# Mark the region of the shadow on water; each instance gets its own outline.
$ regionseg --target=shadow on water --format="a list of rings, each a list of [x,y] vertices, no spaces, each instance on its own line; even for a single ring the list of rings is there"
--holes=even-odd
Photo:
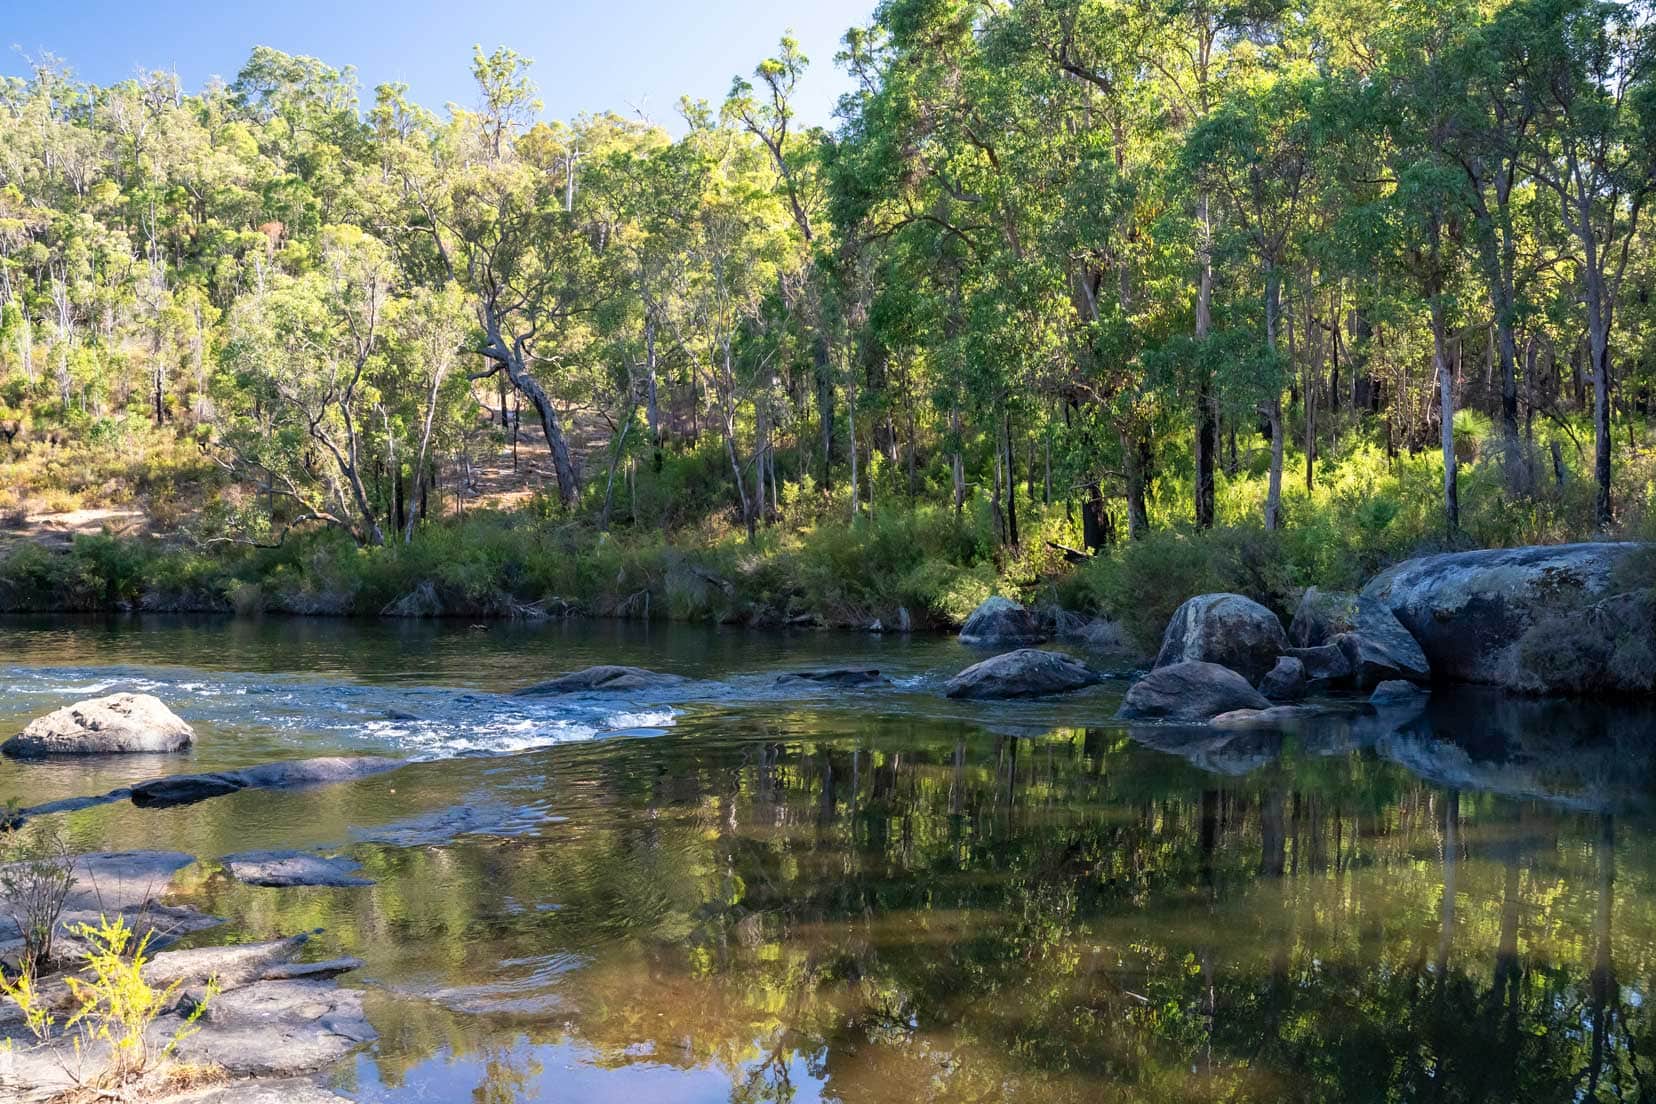
[[[1656,1019],[1648,1009],[1656,954],[1656,824],[1651,813],[1653,726],[1649,710],[1512,701],[1466,691],[1390,714],[1359,709],[1276,732],[1120,726],[1108,691],[1051,709],[953,711],[902,685],[886,697],[683,702],[672,725],[487,758],[430,759],[389,775],[317,791],[244,793],[172,811],[108,805],[69,818],[78,844],[176,846],[206,857],[261,846],[314,846],[347,852],[377,884],[365,889],[254,889],[229,880],[208,860],[187,875],[183,896],[228,918],[249,939],[323,926],[314,954],[358,954],[380,1042],[334,1076],[340,1090],[361,1101],[787,1101],[1608,1100],[1656,1095]],[[790,642],[752,637],[707,661],[701,673],[720,679],[802,661]],[[943,645],[883,643],[880,664],[920,678],[954,656]],[[564,643],[534,660],[550,671],[578,665],[609,642]],[[810,661],[866,654],[866,642],[812,640]],[[99,662],[140,666],[151,661],[111,646]],[[225,645],[236,679],[260,668]],[[640,643],[625,658],[674,667]],[[394,681],[388,669],[352,682]]]

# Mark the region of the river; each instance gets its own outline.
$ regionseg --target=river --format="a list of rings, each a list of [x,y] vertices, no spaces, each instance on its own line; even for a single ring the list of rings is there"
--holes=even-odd
[[[940,697],[942,680],[979,656],[949,639],[575,622],[542,625],[140,618],[0,618],[0,735],[61,704],[124,688],[157,694],[197,729],[197,747],[185,756],[0,765],[0,795],[31,803],[103,791],[150,776],[321,754],[374,752],[416,760],[395,773],[305,792],[250,791],[170,810],[111,803],[65,817],[75,849],[179,848],[204,860],[183,875],[177,898],[227,919],[209,940],[268,938],[320,926],[314,956],[356,955],[378,1041],[330,1075],[336,1091],[363,1102],[693,1102],[1603,1100],[1656,1095],[1656,832],[1652,713],[1623,705],[1514,702],[1470,691],[1440,692],[1423,711],[1348,713],[1287,733],[1126,726],[1113,720],[1125,680],[1046,703],[955,703]],[[269,889],[229,880],[212,860],[259,847],[324,848],[359,860],[372,887]],[[524,700],[507,690],[600,661],[676,672],[690,681],[654,695]],[[775,685],[779,672],[843,665],[880,667],[890,685],[851,691]]]

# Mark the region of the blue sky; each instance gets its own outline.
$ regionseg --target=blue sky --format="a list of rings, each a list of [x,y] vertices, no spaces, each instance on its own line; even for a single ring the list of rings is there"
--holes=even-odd
[[[65,59],[81,79],[107,84],[131,76],[138,67],[176,69],[188,89],[197,89],[213,74],[231,79],[256,43],[317,57],[335,66],[356,65],[365,103],[381,81],[405,81],[417,101],[438,112],[450,100],[470,107],[476,99],[468,71],[472,44],[508,45],[531,58],[548,117],[567,118],[584,111],[642,109],[650,118],[678,129],[675,106],[681,93],[720,102],[734,74],[748,74],[790,27],[813,64],[799,94],[799,114],[806,123],[829,123],[834,101],[849,83],[832,61],[846,27],[867,21],[876,0],[699,0],[677,4],[667,0],[270,0],[245,4],[230,0],[0,0],[0,74],[23,75],[28,67],[22,55],[48,50]]]

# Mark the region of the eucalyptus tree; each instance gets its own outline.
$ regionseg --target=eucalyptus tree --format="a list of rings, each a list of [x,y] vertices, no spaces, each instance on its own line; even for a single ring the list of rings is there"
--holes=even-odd
[[[1494,25],[1508,54],[1522,58],[1525,100],[1546,116],[1545,141],[1526,150],[1526,166],[1558,202],[1561,222],[1576,245],[1572,258],[1584,310],[1594,397],[1596,514],[1599,525],[1608,528],[1614,520],[1611,496],[1611,343],[1615,316],[1644,209],[1656,186],[1656,9],[1647,0],[1521,0],[1496,18]]]
[[[540,380],[541,371],[557,369],[563,356],[579,353],[588,338],[584,322],[597,305],[615,293],[614,260],[590,232],[579,210],[566,210],[557,180],[509,146],[498,159],[476,164],[472,152],[492,149],[493,135],[476,116],[460,111],[451,123],[402,158],[399,169],[405,200],[412,208],[408,225],[428,238],[442,277],[463,287],[471,297],[482,338],[476,351],[487,363],[471,377],[479,379],[502,373],[536,410],[551,455],[561,504],[572,508],[579,495],[579,478],[556,399]],[[513,54],[511,61],[520,71],[529,63]],[[491,71],[480,71],[479,82],[499,77]]]
[[[761,143],[775,173],[775,188],[784,200],[799,239],[793,262],[797,276],[783,282],[792,305],[803,312],[803,325],[807,328],[817,394],[823,486],[832,485],[836,391],[831,337],[825,317],[822,281],[815,272],[818,265],[831,265],[834,259],[821,239],[823,207],[826,196],[819,165],[826,136],[819,130],[798,130],[793,102],[798,83],[810,63],[790,33],[780,39],[778,54],[759,63],[753,74],[760,87],[741,77],[734,78],[722,112]]]
[[[1222,197],[1236,231],[1257,264],[1263,299],[1263,356],[1251,388],[1260,396],[1260,412],[1270,426],[1271,452],[1264,519],[1267,530],[1281,527],[1281,492],[1285,437],[1282,400],[1282,366],[1279,347],[1283,275],[1302,220],[1314,162],[1311,149],[1310,105],[1315,91],[1315,80],[1300,74],[1265,75],[1259,82],[1233,91],[1215,112],[1190,132],[1185,161],[1199,185]]]

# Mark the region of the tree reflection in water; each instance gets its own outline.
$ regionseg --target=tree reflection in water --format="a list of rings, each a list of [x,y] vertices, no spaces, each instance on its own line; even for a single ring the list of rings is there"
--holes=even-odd
[[[713,715],[661,736],[558,748],[482,774],[450,763],[411,768],[398,789],[453,801],[539,798],[565,819],[513,837],[470,836],[439,846],[356,845],[376,888],[272,895],[209,879],[196,892],[255,933],[326,924],[336,949],[364,956],[382,1040],[346,1084],[370,1100],[430,1096],[456,1061],[482,1076],[477,1101],[650,1098],[748,1101],[1483,1101],[1645,1098],[1656,1091],[1654,1022],[1646,1009],[1656,938],[1644,753],[1612,748],[1616,798],[1591,809],[1580,797],[1585,751],[1526,760],[1522,798],[1442,785],[1363,747],[1317,736],[1254,736],[1237,748],[1149,749],[1118,727],[1008,736],[946,720],[853,718],[820,711],[762,720]],[[1535,788],[1560,776],[1570,788],[1555,799]]]

